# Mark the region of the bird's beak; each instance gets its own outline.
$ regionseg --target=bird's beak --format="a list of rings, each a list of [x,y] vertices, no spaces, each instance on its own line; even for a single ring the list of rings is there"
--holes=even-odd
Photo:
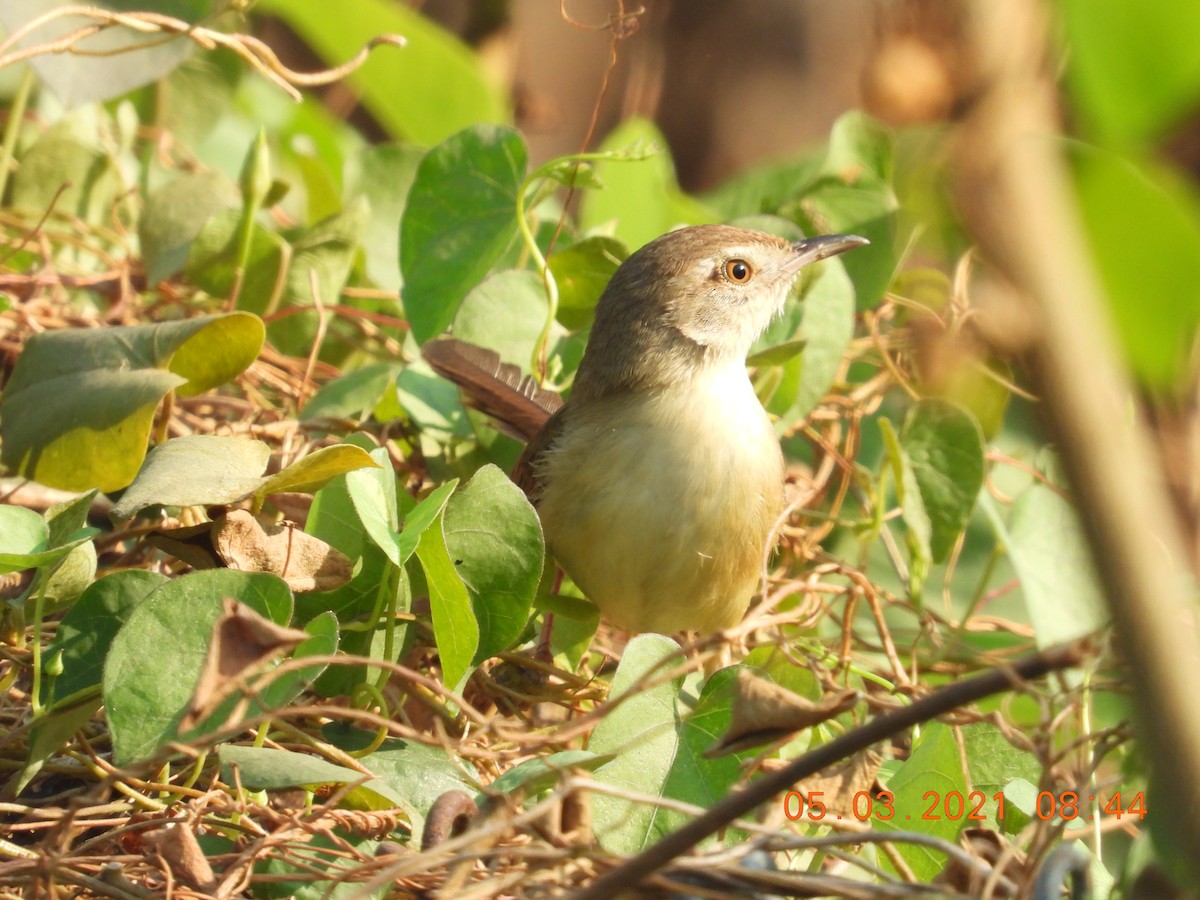
[[[796,256],[788,263],[788,270],[793,273],[806,265],[843,253],[870,243],[865,237],[849,234],[833,234],[807,238],[791,243]]]

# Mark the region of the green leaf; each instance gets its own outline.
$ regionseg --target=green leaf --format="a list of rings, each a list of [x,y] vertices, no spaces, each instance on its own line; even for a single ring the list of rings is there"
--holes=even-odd
[[[404,283],[403,300],[415,340],[421,344],[445,330],[464,296],[485,276],[518,233],[516,200],[526,172],[527,150],[519,133],[512,129],[480,124],[455,134],[431,150],[419,164],[400,226],[400,264]]]
[[[375,145],[367,148],[348,161],[346,197],[366,196],[369,201],[370,213],[361,244],[368,277],[379,287],[388,290],[400,290],[402,283],[397,250],[400,235],[400,224],[409,193],[424,151],[411,145]]]
[[[291,255],[291,248],[283,238],[257,223],[252,223],[249,250],[243,261],[242,242],[243,213],[241,209],[229,209],[215,215],[205,223],[191,245],[184,270],[188,279],[213,297],[226,298],[231,296],[236,283],[239,264],[244,263],[237,306],[247,312],[263,315],[273,312],[278,305],[284,284],[284,268]]]
[[[292,595],[282,580],[272,575],[215,568],[178,577],[157,588],[139,602],[112,642],[103,672],[103,696],[111,731],[114,763],[121,766],[153,757],[162,746],[178,737],[179,724],[190,703],[209,649],[214,625],[222,614],[224,597],[232,597],[279,625],[287,625],[292,613]]]
[[[364,65],[347,79],[360,93],[367,109],[397,138],[407,138],[418,144],[433,144],[466,127],[482,122],[499,123],[510,120],[499,90],[485,78],[478,56],[447,32],[412,9],[383,0],[346,0],[331,17],[326,0],[260,0],[255,11],[276,14],[300,35],[329,65],[341,65],[377,36],[390,33],[404,36],[404,48],[382,47],[375,49]]]
[[[94,580],[97,568],[97,554],[95,545],[88,539],[72,548],[55,566],[40,571],[26,604],[27,613],[32,613],[33,597],[39,596],[43,599],[47,611],[57,610],[77,599]]]
[[[400,525],[396,488],[396,476],[385,448],[377,448],[368,454],[378,464],[376,469],[360,469],[347,474],[345,482],[347,494],[364,532],[397,566],[402,565],[396,545],[395,537]]]
[[[92,224],[108,223],[123,185],[115,161],[100,148],[94,134],[85,136],[82,132],[95,129],[76,129],[72,120],[64,120],[49,129],[25,152],[13,177],[11,207],[39,216],[53,207],[56,213],[73,217]]]
[[[207,162],[228,162],[222,169],[232,175],[237,171],[238,160],[232,154],[233,149],[225,128],[217,127],[229,121],[225,117],[232,106],[239,81],[248,73],[244,60],[233,51],[219,49],[190,57],[151,89],[142,91],[136,98],[143,121],[156,127],[196,153]]]
[[[101,704],[98,690],[90,697],[79,697],[76,702],[51,711],[35,720],[30,729],[29,748],[25,764],[5,788],[18,796],[41,770],[47,760],[59,753],[77,732],[87,724],[100,708]]]
[[[445,749],[402,740],[389,740],[378,750],[358,760],[398,794],[406,799],[408,809],[417,814],[419,818],[412,822],[414,833],[423,825],[423,818],[441,794],[452,789],[475,793],[479,788],[478,783],[464,772],[462,763],[453,758]]]
[[[1085,124],[1103,138],[1124,142],[1156,138],[1176,124],[1200,98],[1200,7],[1190,2],[1158,3],[1144,7],[1119,0],[1063,0],[1058,4],[1069,52],[1065,54],[1067,81]]]
[[[0,505],[0,574],[44,567],[63,559],[75,548],[89,541],[93,531],[56,546],[51,543],[50,528],[44,518],[31,510],[20,507]]]
[[[910,554],[910,570],[909,581],[910,593],[919,596],[931,564],[932,522],[924,504],[911,462],[902,449],[899,436],[890,420],[881,417],[878,422],[883,440],[886,458],[891,468],[906,530],[906,540]]]
[[[442,530],[441,516],[422,532],[416,550],[416,555],[424,572],[428,588],[432,623],[442,669],[443,684],[456,691],[466,679],[479,646],[480,632],[467,589],[456,569],[456,561],[449,556]]]
[[[1109,618],[1089,548],[1076,511],[1057,491],[1038,481],[1017,497],[1012,507],[1010,524],[1006,525],[994,502],[989,497],[984,506],[1018,574],[1027,612],[1039,648],[1077,639],[1104,626]]]
[[[472,430],[459,397],[458,387],[435,373],[421,358],[404,368],[398,377],[396,385],[399,404],[423,437],[439,443],[447,443],[456,438],[470,437]]]
[[[404,519],[403,529],[396,540],[399,556],[398,565],[403,565],[416,550],[422,534],[437,522],[446,504],[450,499],[458,485],[458,479],[452,479],[434,490],[408,512]]]
[[[185,174],[168,182],[147,195],[144,209],[138,224],[139,240],[146,269],[147,282],[152,285],[181,271],[186,264],[192,244],[208,221],[223,210],[236,208],[240,201],[237,189],[227,177],[217,172],[206,171]]]
[[[367,419],[383,397],[391,388],[401,367],[392,363],[377,363],[347,372],[325,384],[310,398],[301,411],[300,420],[306,422],[324,420],[347,419],[358,423]]]
[[[327,307],[338,304],[367,224],[367,203],[365,198],[359,197],[350,201],[342,211],[325,219],[292,240],[292,254],[281,299],[282,306],[303,308],[306,312],[286,316],[272,322],[267,331],[274,347],[287,354],[304,357],[310,352],[318,332],[318,321],[313,294],[314,286],[322,306]]]
[[[997,819],[999,804],[994,798],[996,794],[1004,792],[1007,785],[1016,779],[1037,780],[1041,775],[1041,767],[1037,758],[1030,752],[1016,748],[993,723],[981,722],[962,727],[963,755],[967,762],[970,783],[973,790],[982,792],[987,799],[982,809],[995,823],[998,829],[1003,829],[1008,823],[1003,819]],[[1005,814],[1009,812],[1006,803]]]
[[[272,493],[289,492],[311,493],[317,491],[335,477],[363,468],[379,468],[378,464],[361,448],[348,443],[324,447],[293,463],[275,475],[265,479],[254,492],[260,498]]]
[[[48,527],[48,539],[50,546],[60,546],[77,536],[77,532],[86,527],[91,505],[98,493],[95,489],[83,493],[76,497],[56,504],[47,510],[45,516]]]
[[[522,491],[497,466],[487,465],[480,469],[446,504],[442,526],[447,552],[454,561],[458,575],[468,591],[479,631],[479,644],[472,661],[475,665],[510,647],[524,631],[540,579],[544,555],[544,545],[538,515]]]
[[[812,182],[822,170],[822,158],[804,158],[773,163],[739,172],[703,198],[725,220],[775,213],[802,188]]]
[[[372,810],[399,808],[407,812],[412,810],[408,800],[384,781],[354,769],[345,768],[314,756],[286,750],[224,744],[218,749],[222,778],[230,783],[239,783],[252,790],[274,790],[303,787],[313,790],[324,786],[362,783],[348,793],[343,802],[345,807]]]
[[[256,317],[241,312],[158,324],[97,329],[68,329],[31,336],[0,401],[0,426],[3,460],[8,467],[45,484],[69,490],[100,489],[109,492],[129,485],[142,463],[155,407],[172,388],[183,394],[196,394],[226,381],[243,371],[256,357],[263,340],[263,325]]]
[[[780,212],[803,226],[808,234],[831,233],[854,233],[868,238],[871,243],[840,259],[856,288],[860,308],[872,308],[877,304],[891,281],[897,262],[894,247],[898,202],[891,186],[893,163],[893,142],[890,134],[877,122],[859,111],[851,111],[839,117],[832,129],[827,153],[815,178],[793,197]]]
[[[870,240],[870,244],[838,258],[854,284],[860,309],[872,308],[878,303],[889,284],[896,266],[894,249],[897,201],[889,186],[864,175],[858,182],[848,184],[837,177],[825,177],[808,186],[802,194],[780,212],[796,220],[808,234],[842,233],[858,234]]]
[[[71,53],[44,53],[30,61],[42,82],[52,90],[64,107],[70,109],[115,98],[140,86],[160,79],[192,52],[195,45],[184,37],[172,37],[115,26],[84,38]],[[39,16],[68,5],[64,0],[23,0],[16,4],[4,4],[0,9],[0,19],[10,34]],[[158,0],[154,4],[103,3],[110,9],[146,8],[194,23],[210,12],[208,4],[183,0]],[[42,24],[35,32],[37,42],[61,38],[81,25],[81,18],[63,17]]]
[[[962,767],[960,751],[951,728],[939,722],[932,722],[914,745],[910,755],[886,784],[886,788],[894,797],[894,816],[889,820],[876,820],[872,823],[879,831],[913,830],[954,843],[964,823],[962,819],[953,819],[939,806],[938,817],[926,813],[934,802],[944,802],[949,794],[956,791],[965,799],[969,790]],[[895,845],[896,850],[920,881],[929,882],[945,867],[946,860],[943,855],[923,845],[902,842]]]
[[[934,562],[941,562],[946,558],[965,526],[983,483],[984,471],[984,443],[979,425],[969,413],[956,405],[940,400],[921,400],[910,408],[899,436],[900,449],[912,472],[920,503],[929,520],[931,557]]]
[[[234,503],[254,493],[261,484],[271,451],[266,443],[245,436],[197,435],[180,436],[155,447],[149,452],[137,477],[114,506],[113,515],[120,520],[128,518],[147,506],[158,505],[181,507],[217,505]]]
[[[544,285],[534,272],[510,269],[495,273],[471,290],[463,301],[454,319],[454,334],[458,338],[496,351],[504,361],[528,370],[534,348],[549,314]],[[553,338],[562,333],[560,328]]]
[[[574,769],[593,770],[608,761],[608,757],[581,750],[568,750],[550,754],[546,756],[528,759],[507,770],[490,785],[490,789],[506,796],[521,791],[526,796],[535,795],[551,789],[559,783],[564,773]]]
[[[782,365],[782,385],[768,401],[767,408],[778,416],[775,429],[781,434],[788,431],[810,414],[832,386],[841,367],[854,330],[855,289],[839,258],[823,261],[814,278],[803,283],[802,305],[803,316],[796,338],[803,348],[803,353],[793,356]]]
[[[632,251],[677,226],[717,222],[719,217],[700,202],[684,194],[678,186],[673,163],[666,149],[666,141],[653,123],[646,119],[630,118],[613,130],[601,144],[601,151],[622,151],[631,147],[662,148],[662,152],[651,155],[635,154],[625,158],[597,161],[596,174],[606,186],[604,190],[590,191],[583,196],[580,213],[581,226],[586,232],[614,226],[613,233]]]
[[[697,786],[695,762],[682,738],[677,707],[682,678],[662,682],[661,675],[682,658],[677,643],[660,635],[644,634],[629,641],[613,680],[609,701],[624,697],[623,702],[601,720],[588,743],[588,750],[597,754],[612,754],[614,758],[595,772],[596,780],[624,790],[659,797],[680,797],[680,789],[686,789],[689,779]],[[635,853],[652,844],[687,820],[681,814],[617,797],[598,794],[593,797],[592,809],[595,837],[607,851],[619,853]]]
[[[351,559],[357,559],[362,553],[366,538],[363,524],[350,496],[347,483],[348,475],[335,479],[315,493],[305,525],[305,532],[318,538],[334,547]]]
[[[1195,288],[1200,281],[1200,201],[1194,184],[1162,166],[1143,161],[1141,165],[1101,151],[1080,149],[1075,155],[1077,184],[1081,212],[1093,255],[1126,354],[1136,374],[1149,386],[1166,388],[1179,383],[1191,366],[1192,350],[1200,315],[1200,299]]]
[[[81,692],[99,688],[102,678],[102,669],[113,639],[136,606],[152,591],[166,582],[165,576],[144,570],[132,569],[109,574],[93,582],[66,613],[56,630],[55,637],[46,652],[47,656],[59,655],[64,671],[46,688],[44,699],[51,707]]]
[[[335,477],[357,469],[378,466],[367,453],[357,446],[343,444],[324,447],[271,476],[263,476],[270,456],[270,448],[265,442],[239,436],[213,435],[186,435],[165,442],[150,451],[137,477],[113,508],[113,515],[119,519],[128,518],[147,506],[158,505],[182,507],[232,504],[252,496],[256,498],[256,510],[268,494],[284,492],[313,492]]]
[[[386,449],[380,448],[369,454],[380,466],[374,470],[360,469],[347,475],[346,487],[353,506],[365,533],[388,557],[395,566],[402,566],[416,549],[421,533],[433,523],[457,485],[457,479],[441,485],[410,511],[401,530],[394,475]]]
[[[753,353],[746,360],[748,367],[777,366],[782,366],[795,359],[803,352],[807,342],[803,338],[794,340],[788,340]]]
[[[826,155],[821,167],[823,172],[840,178],[843,182],[851,184],[865,175],[885,184],[893,178],[894,160],[893,140],[889,131],[877,121],[859,110],[851,110],[838,117],[832,128]]]
[[[588,327],[591,323],[597,301],[618,267],[630,255],[626,246],[614,237],[594,236],[550,255],[547,262],[558,286],[559,296],[558,319],[567,329],[576,330]]]
[[[282,708],[294,699],[326,669],[327,664],[323,662],[289,671],[272,680],[260,692],[261,705],[269,709]],[[311,636],[292,651],[291,658],[297,660],[309,657],[327,657],[337,653],[339,642],[339,630],[337,618],[332,611],[324,611],[308,622],[303,629]]]

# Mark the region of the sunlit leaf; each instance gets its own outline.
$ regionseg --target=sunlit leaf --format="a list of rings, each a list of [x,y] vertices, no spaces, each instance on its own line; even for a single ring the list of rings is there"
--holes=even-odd
[[[419,164],[400,226],[400,265],[404,281],[403,302],[415,339],[421,344],[446,329],[465,294],[483,278],[517,235],[517,197],[526,172],[527,152],[522,136],[512,129],[478,125],[457,133],[431,150]]]

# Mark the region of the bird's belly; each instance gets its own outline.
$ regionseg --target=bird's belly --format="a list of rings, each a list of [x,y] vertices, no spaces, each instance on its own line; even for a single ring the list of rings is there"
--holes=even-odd
[[[539,509],[549,549],[576,583],[614,625],[631,630],[669,633],[685,629],[713,631],[739,622],[758,585],[768,542],[782,505],[782,457],[770,424],[743,374],[740,383],[720,387],[716,398],[679,397],[666,394],[636,404],[625,400],[626,410],[596,410],[574,424],[545,456]]]

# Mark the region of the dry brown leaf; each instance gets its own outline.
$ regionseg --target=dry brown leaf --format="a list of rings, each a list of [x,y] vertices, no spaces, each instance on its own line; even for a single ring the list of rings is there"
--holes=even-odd
[[[246,510],[231,510],[214,517],[212,521],[193,526],[164,530],[148,537],[149,542],[198,569],[224,567],[247,572],[266,572],[282,578],[294,592],[333,590],[347,584],[353,576],[353,562],[339,551],[291,524],[265,525]]]
[[[820,798],[827,811],[838,819],[849,821],[870,822],[873,805],[855,801],[859,794],[874,795],[876,777],[882,762],[882,756],[870,750],[865,750],[798,783],[795,788],[805,800],[806,809],[814,794]]]
[[[282,578],[294,592],[327,591],[343,586],[351,580],[353,564],[344,554],[291,524],[265,526],[246,510],[232,510],[214,520],[212,528],[213,546],[217,555],[229,568],[249,572],[268,572]]]
[[[203,894],[211,895],[217,885],[215,873],[200,847],[195,835],[184,821],[169,821],[162,828],[147,832],[143,837],[143,842],[155,849],[166,863],[172,875],[181,883]]]
[[[735,681],[731,723],[727,732],[705,755],[711,758],[743,750],[786,737],[793,733],[816,725],[853,707],[858,701],[860,695],[857,691],[847,690],[825,696],[817,701],[811,701],[744,669],[739,672]]]
[[[236,599],[227,597],[223,602],[223,613],[215,623],[204,665],[188,709],[180,723],[180,730],[192,728],[212,713],[220,703],[243,686],[247,678],[272,659],[291,650],[310,637],[306,632],[277,625]]]

